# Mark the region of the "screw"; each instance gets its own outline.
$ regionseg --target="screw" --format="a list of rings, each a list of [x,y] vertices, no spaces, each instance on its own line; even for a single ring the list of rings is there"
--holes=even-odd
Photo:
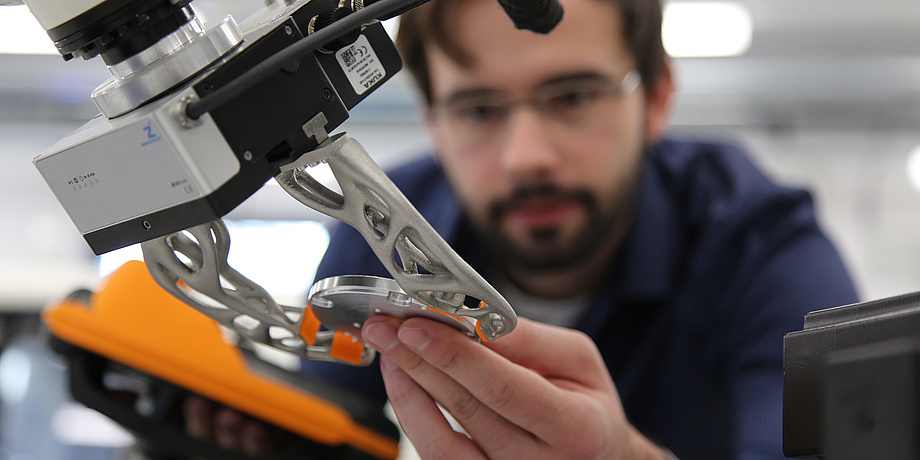
[[[198,101],[198,98],[192,95],[188,95],[183,97],[171,110],[173,115],[180,126],[187,129],[191,129],[200,126],[205,121],[201,118],[193,119],[189,117],[186,111],[188,106],[193,103]]]
[[[293,30],[292,29],[289,25],[285,25],[284,30],[285,34],[289,35],[289,36],[293,34]]]
[[[312,307],[323,309],[330,309],[334,307],[334,302],[330,300],[318,296],[314,296],[310,301]]]
[[[504,320],[501,316],[495,313],[490,313],[488,317],[489,321],[493,334],[497,335],[502,333],[505,329]]]
[[[249,151],[245,151],[243,155],[243,159],[248,162],[253,160],[253,154]]]
[[[389,302],[396,306],[405,308],[409,306],[411,302],[410,298],[405,293],[390,291],[387,297]],[[379,313],[379,311],[376,312]]]
[[[332,91],[328,88],[323,88],[322,92],[322,96],[324,100],[328,101],[332,100],[333,96]]]
[[[152,226],[150,222],[145,220],[145,221],[142,222],[143,227],[148,231],[151,230]]]

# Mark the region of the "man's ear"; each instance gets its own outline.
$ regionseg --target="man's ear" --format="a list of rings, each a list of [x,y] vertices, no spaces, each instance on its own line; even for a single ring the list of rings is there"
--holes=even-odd
[[[647,88],[646,127],[646,140],[650,145],[656,143],[664,134],[668,127],[670,112],[670,102],[674,89],[674,81],[670,62],[666,62],[662,72],[652,88]]]

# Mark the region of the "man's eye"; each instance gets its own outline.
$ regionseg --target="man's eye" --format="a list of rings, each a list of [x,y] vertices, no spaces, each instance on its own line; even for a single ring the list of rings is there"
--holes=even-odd
[[[472,106],[459,107],[454,110],[455,116],[461,121],[468,124],[486,124],[500,121],[504,116],[505,111],[502,107],[494,105],[470,105]]]
[[[586,90],[568,91],[567,92],[551,97],[546,100],[548,107],[554,110],[568,110],[577,109],[591,104],[599,99],[600,95],[600,91]]]

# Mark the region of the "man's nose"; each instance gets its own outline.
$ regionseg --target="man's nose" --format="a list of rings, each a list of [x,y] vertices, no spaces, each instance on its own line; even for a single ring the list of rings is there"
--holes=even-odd
[[[547,120],[536,110],[532,107],[526,106],[520,106],[508,114],[506,129],[501,154],[501,165],[503,169],[514,177],[522,179],[545,176],[552,173],[553,169],[558,167],[561,160],[554,144],[553,128]]]

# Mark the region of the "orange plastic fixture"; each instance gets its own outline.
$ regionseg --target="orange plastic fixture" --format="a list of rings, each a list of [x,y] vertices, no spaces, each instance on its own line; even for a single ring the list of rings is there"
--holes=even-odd
[[[66,342],[154,376],[244,412],[319,443],[333,446],[348,445],[381,459],[395,459],[398,455],[397,441],[359,424],[340,406],[287,383],[272,379],[250,369],[239,349],[225,341],[216,323],[163,290],[150,276],[143,262],[131,261],[114,272],[94,294],[89,305],[77,300],[70,299],[46,309],[42,317],[53,335]],[[341,343],[342,354],[349,357],[355,344]],[[309,336],[311,331],[305,330],[302,335]]]

